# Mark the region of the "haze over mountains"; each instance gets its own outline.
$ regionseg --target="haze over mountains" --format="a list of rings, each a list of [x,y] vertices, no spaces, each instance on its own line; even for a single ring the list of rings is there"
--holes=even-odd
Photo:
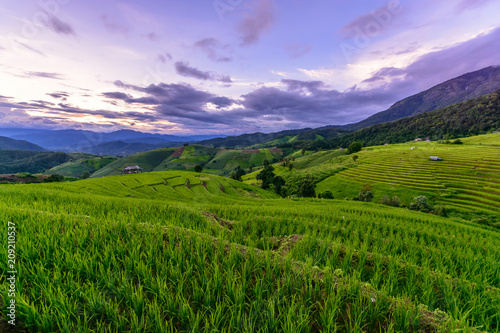
[[[360,122],[347,125],[331,125],[311,130],[308,128],[291,131],[285,131],[276,133],[264,134],[260,133],[246,134],[234,137],[230,137],[206,140],[199,143],[201,144],[220,146],[243,146],[261,143],[280,138],[290,135],[290,133],[299,134],[298,140],[313,140],[315,135],[319,135],[323,138],[331,138],[341,135],[338,130],[351,131],[356,131],[377,124],[394,121],[403,118],[439,109],[493,92],[500,88],[500,66],[491,66],[480,70],[465,74],[435,86],[427,90],[399,101],[392,105],[388,110],[377,113]],[[260,141],[261,138],[267,141]]]
[[[167,135],[146,133],[130,130],[121,130],[108,133],[101,133],[97,132],[71,129],[67,130],[45,130],[14,128],[0,128],[0,136],[4,136],[17,140],[24,140],[40,146],[47,150],[67,152],[89,152],[99,154],[125,155],[142,151],[171,146],[177,146],[187,142],[193,142],[213,138],[216,136],[210,135],[182,136]]]
[[[277,145],[293,141],[319,140],[339,137],[350,132],[362,129],[377,124],[389,122],[446,107],[470,99],[488,94],[500,89],[500,66],[491,66],[480,70],[465,74],[395,103],[388,110],[377,113],[360,122],[341,126],[331,125],[316,129],[306,128],[269,133],[258,133],[244,134],[239,136],[217,137],[206,135],[184,136],[167,135],[146,133],[130,130],[121,130],[108,133],[102,133],[80,130],[46,130],[15,128],[8,128],[0,129],[0,136],[5,136],[0,142],[0,149],[15,149],[41,151],[45,150],[68,152],[83,152],[95,154],[124,156],[165,147],[173,147],[180,146],[186,143],[194,143],[217,147],[245,147],[265,144],[270,145]]]

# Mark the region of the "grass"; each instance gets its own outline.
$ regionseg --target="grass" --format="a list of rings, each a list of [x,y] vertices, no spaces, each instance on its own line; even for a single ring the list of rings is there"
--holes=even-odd
[[[437,332],[454,329],[467,330],[477,327],[484,331],[494,332],[500,330],[500,232],[490,228],[398,208],[341,200],[299,199],[280,199],[274,194],[243,183],[205,173],[170,171],[92,179],[69,183],[0,186],[0,220],[14,222],[17,228],[18,284],[18,321],[30,331],[191,332],[238,331],[287,332],[352,331]],[[1,296],[6,303],[6,252],[1,252]],[[7,232],[5,228],[0,237],[5,245]]]

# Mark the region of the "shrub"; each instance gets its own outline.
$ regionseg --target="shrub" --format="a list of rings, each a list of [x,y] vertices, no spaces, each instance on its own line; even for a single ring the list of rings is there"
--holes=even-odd
[[[202,172],[203,168],[201,165],[197,164],[196,166],[195,164],[194,171],[197,172]]]
[[[355,163],[356,161],[357,160],[359,156],[357,155],[353,155],[352,158]]]
[[[318,198],[327,199],[334,199],[333,193],[329,190],[327,190],[323,192],[318,194]]]
[[[361,150],[363,146],[362,142],[356,141],[350,144],[348,148],[348,153],[350,154],[355,153],[361,151]]]
[[[355,202],[356,201],[370,202],[373,198],[373,186],[369,184],[364,184],[357,197],[354,198]]]
[[[381,200],[381,204],[389,206],[397,207],[401,207],[401,203],[399,197],[396,195],[395,195],[391,198],[390,196],[386,195],[384,195]]]
[[[453,141],[453,144],[463,144],[463,142],[459,139],[457,139]]]
[[[447,216],[447,211],[444,205],[438,205],[434,207],[433,212],[436,216],[437,215],[445,217]]]
[[[20,172],[22,173],[18,173],[15,175],[19,178],[37,178],[31,174],[32,173],[24,172]]]
[[[89,171],[84,171],[81,176],[82,179],[86,179],[90,177],[90,175],[91,175]]]
[[[411,203],[410,204],[409,209],[424,212],[430,212],[434,209],[433,208],[428,201],[427,197],[423,196],[417,196],[419,197],[415,197],[413,202]]]
[[[300,183],[297,195],[300,197],[316,197],[315,189],[315,185],[312,179],[307,179],[305,180],[304,180]]]
[[[47,178],[44,179],[44,182],[60,182],[64,181],[64,176],[63,176],[59,174],[53,174]]]
[[[230,178],[238,181],[242,181],[242,176],[246,174],[246,172],[240,167],[242,166],[238,166],[230,175]]]

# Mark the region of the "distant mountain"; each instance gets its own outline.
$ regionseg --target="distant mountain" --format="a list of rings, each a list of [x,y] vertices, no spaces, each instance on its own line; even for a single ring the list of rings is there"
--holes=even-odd
[[[300,133],[305,132],[312,130],[311,128],[303,128],[305,129],[288,130],[272,133],[267,134],[259,132],[249,134],[245,134],[237,136],[230,136],[222,138],[218,138],[196,142],[197,144],[218,147],[247,147],[264,143],[288,136],[294,136]]]
[[[165,144],[173,142],[177,143],[190,143],[201,140],[211,139],[220,136],[206,135],[181,136],[145,133],[131,130],[121,130],[108,133],[102,133],[90,131],[78,130],[43,130],[16,128],[0,128],[0,134],[7,137],[18,140],[25,140],[36,144],[49,150],[55,151],[72,152],[88,152],[92,151],[94,147],[108,142],[121,141],[129,143],[160,144]],[[133,152],[142,151],[140,149]],[[158,145],[152,149],[158,148]]]
[[[56,166],[76,159],[97,157],[88,154],[53,152],[26,151],[18,150],[0,150],[0,174],[13,174],[22,172],[35,173],[40,173],[50,169]]]
[[[197,143],[205,145],[212,145],[216,147],[245,147],[257,145],[262,147],[264,146],[281,145],[298,141],[331,139],[376,124],[388,122],[443,108],[473,98],[488,94],[500,89],[500,66],[492,66],[474,72],[468,73],[435,86],[425,91],[402,100],[396,103],[387,110],[376,114],[360,122],[346,125],[332,125],[314,129],[307,128],[270,133],[266,134],[262,133],[245,134],[241,135],[202,141]]]
[[[452,105],[442,109],[428,112],[386,123],[378,124],[335,138],[319,141],[297,142],[281,145],[286,148],[330,149],[340,147],[346,147],[354,141],[362,141],[367,146],[379,145],[386,143],[402,143],[421,138],[428,138],[432,140],[449,139],[477,135],[500,130],[500,89],[493,93]]]
[[[22,140],[17,140],[6,137],[0,136],[0,150],[18,150],[37,151],[42,152],[40,151],[45,151],[45,149],[35,144]]]
[[[173,147],[182,146],[183,143],[176,142],[152,143],[133,142],[115,141],[100,144],[84,150],[86,152],[99,155],[126,156],[139,153],[166,147]]]
[[[357,123],[341,126],[328,126],[325,128],[340,128],[350,130],[356,130],[376,124],[388,122],[443,108],[466,100],[488,94],[500,89],[500,66],[492,66],[477,71],[465,74],[435,86],[427,90],[402,100],[391,106],[388,110],[377,113],[364,120]]]

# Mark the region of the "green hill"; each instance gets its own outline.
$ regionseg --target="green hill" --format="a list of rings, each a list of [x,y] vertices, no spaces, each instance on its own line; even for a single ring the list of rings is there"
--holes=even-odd
[[[297,141],[291,144],[283,144],[282,147],[288,147],[314,149],[320,148],[325,149],[332,149],[340,147],[346,147],[354,141],[362,141],[367,146],[377,145],[385,143],[401,143],[420,138],[428,138],[432,140],[470,136],[496,131],[500,129],[500,89],[499,91],[447,107],[443,109],[425,113],[391,122],[372,126],[336,138],[332,138],[319,141]]]
[[[45,151],[47,150],[35,144],[22,140],[17,140],[6,137],[0,136],[0,150],[17,150],[36,151],[40,152]]]
[[[46,171],[45,174],[58,174],[62,175],[66,177],[82,177],[85,171],[91,174],[100,169],[117,160],[117,157],[107,157],[101,156],[99,157],[87,158],[83,158],[71,161],[61,164]]]
[[[137,165],[142,168],[144,172],[174,170],[184,170],[193,171],[197,164],[201,165],[206,171],[217,174],[228,176],[238,165],[246,169],[262,165],[263,160],[277,161],[284,154],[282,150],[278,149],[229,150],[222,149],[220,150],[206,146],[196,145],[190,145],[177,148],[165,148],[128,156],[117,160],[92,174],[93,178],[122,174],[122,169],[127,166]]]
[[[377,124],[389,122],[427,112],[444,108],[451,105],[492,93],[500,88],[500,66],[492,66],[474,72],[468,73],[442,83],[422,92],[404,99],[396,103],[387,110],[376,114],[358,123],[345,126],[341,128],[352,130],[357,130]]]
[[[337,330],[343,332],[379,331],[410,332],[474,331],[479,326],[483,331],[496,332],[500,327],[500,232],[487,227],[428,214],[374,204],[339,200],[303,199],[277,199],[275,195],[257,188],[210,174],[174,171],[100,178],[67,183],[0,186],[0,220],[6,221],[2,241],[7,244],[7,225],[15,231],[16,239],[16,328],[37,332],[73,331],[196,332],[227,331],[325,332]],[[8,283],[0,285],[2,305],[8,301]],[[0,262],[8,263],[8,251],[0,251]],[[0,319],[0,327],[5,324],[6,306]],[[6,268],[0,274],[3,281],[9,276]]]
[[[94,155],[79,153],[42,152],[17,150],[0,150],[0,174],[5,174],[25,172],[32,173],[41,173],[54,167],[71,161],[72,160],[84,158],[88,159],[96,156]]]
[[[419,141],[400,144],[376,146],[365,148],[356,154],[356,161],[344,150],[330,150],[317,152],[300,157],[296,154],[289,155],[297,157],[292,161],[293,167],[291,171],[279,164],[275,164],[276,174],[285,178],[290,194],[295,194],[299,183],[309,177],[317,184],[316,193],[321,193],[329,189],[337,199],[351,199],[356,196],[364,184],[369,183],[374,187],[374,202],[380,202],[385,195],[392,196],[397,195],[403,205],[409,205],[413,198],[420,195],[425,195],[435,203],[455,211],[496,215],[500,214],[500,133],[461,138],[461,144]],[[258,170],[243,177],[244,181],[249,184],[256,184],[255,176],[260,172]],[[441,161],[430,161],[430,156],[440,156]]]

